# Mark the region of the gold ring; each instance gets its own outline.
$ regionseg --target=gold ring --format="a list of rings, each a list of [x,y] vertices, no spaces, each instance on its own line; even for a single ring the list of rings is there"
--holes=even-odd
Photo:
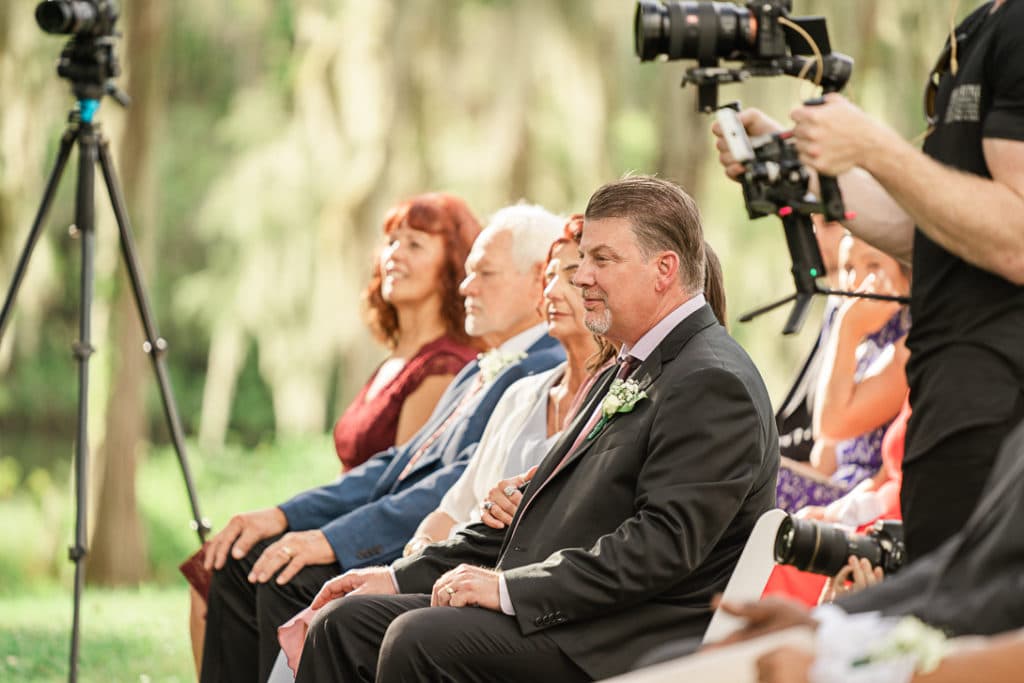
[[[293,555],[293,551],[287,546],[282,546],[280,550],[281,550],[282,555],[283,554],[290,559]]]
[[[449,585],[445,587],[446,592],[451,596],[455,596],[456,590]]]

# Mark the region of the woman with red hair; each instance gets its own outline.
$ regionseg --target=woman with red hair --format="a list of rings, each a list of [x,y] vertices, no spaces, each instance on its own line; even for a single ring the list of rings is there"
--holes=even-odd
[[[464,201],[454,195],[430,192],[402,202],[387,211],[383,225],[385,243],[374,263],[370,281],[363,294],[367,323],[373,336],[391,351],[336,423],[333,432],[336,451],[343,473],[359,465],[376,454],[408,440],[426,423],[438,400],[456,374],[477,354],[464,328],[465,310],[458,288],[465,276],[464,263],[481,226]],[[191,586],[190,631],[197,672],[200,667],[206,622],[206,597],[212,573],[205,569],[202,549],[180,566]]]
[[[417,196],[390,209],[382,225],[386,242],[374,264],[373,274],[364,294],[367,322],[376,339],[391,351],[334,426],[335,448],[344,472],[357,466],[377,453],[409,440],[425,423],[445,389],[459,370],[477,354],[464,329],[464,306],[457,287],[465,276],[464,262],[481,226],[462,200],[449,194],[434,193]]]

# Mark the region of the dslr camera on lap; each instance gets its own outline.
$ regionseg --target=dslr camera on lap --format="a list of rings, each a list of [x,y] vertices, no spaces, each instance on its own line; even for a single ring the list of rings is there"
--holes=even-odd
[[[881,567],[887,575],[899,571],[905,560],[905,551],[902,522],[891,520],[879,520],[864,534],[851,533],[838,526],[788,515],[783,521],[777,533],[774,548],[775,560],[780,564],[791,565],[800,570],[822,575],[833,576],[841,570],[850,556],[867,559],[873,567]]]

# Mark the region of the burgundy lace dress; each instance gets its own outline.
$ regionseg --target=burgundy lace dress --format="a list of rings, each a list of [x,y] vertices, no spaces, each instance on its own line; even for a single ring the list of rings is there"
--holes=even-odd
[[[401,411],[406,398],[417,389],[426,378],[435,375],[455,375],[478,353],[471,347],[460,344],[447,337],[442,337],[423,346],[405,365],[392,381],[384,387],[371,399],[367,401],[367,393],[376,375],[376,370],[341,417],[336,422],[333,432],[337,455],[346,471],[358,466],[374,455],[394,445]]]

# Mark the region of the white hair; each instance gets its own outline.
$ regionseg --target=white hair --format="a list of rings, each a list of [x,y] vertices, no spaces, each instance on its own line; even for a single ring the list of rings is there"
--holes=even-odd
[[[544,262],[551,244],[561,235],[566,220],[539,206],[520,203],[497,210],[478,239],[504,231],[509,231],[512,241],[512,255],[513,261],[520,273],[526,273],[536,264]]]

